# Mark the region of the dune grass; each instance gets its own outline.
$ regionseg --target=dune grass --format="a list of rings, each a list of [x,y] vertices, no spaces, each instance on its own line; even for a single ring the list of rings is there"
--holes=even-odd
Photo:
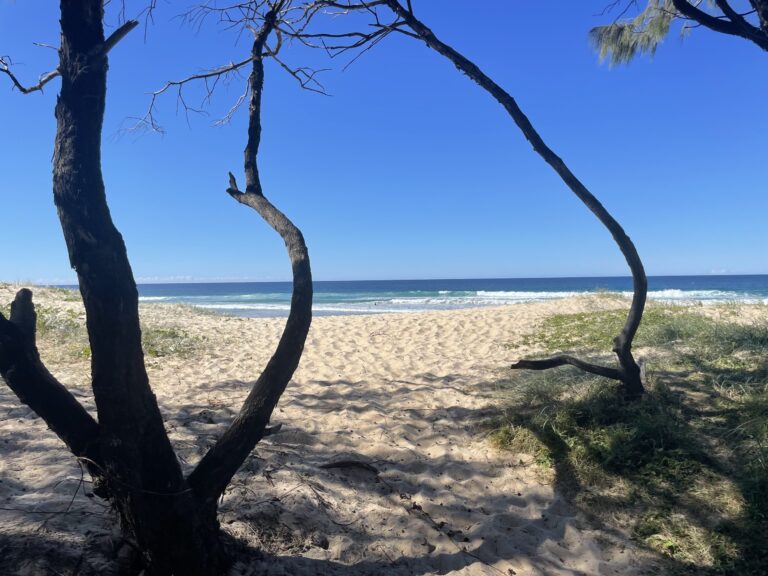
[[[171,356],[175,356],[184,358],[192,356],[202,343],[203,339],[199,337],[190,335],[184,330],[178,327],[169,326],[165,327],[149,326],[142,326],[142,340],[144,351],[147,356],[155,358]]]
[[[637,345],[645,348],[649,392],[640,402],[624,404],[614,383],[567,368],[544,372],[516,372],[501,386],[507,406],[505,416],[492,424],[491,438],[501,449],[530,454],[542,469],[550,472],[555,486],[589,515],[629,530],[638,542],[670,558],[670,573],[763,575],[768,565],[768,389],[768,325],[714,320],[684,306],[650,305],[638,335]],[[576,351],[581,355],[605,355],[625,316],[621,311],[551,316],[527,342],[543,352]]]
[[[86,327],[84,311],[78,307],[55,305],[41,305],[36,305],[37,321],[36,325],[38,342],[41,347],[46,347],[56,351],[56,361],[79,361],[84,358],[89,359],[91,355],[91,350]],[[205,338],[191,335],[178,326],[160,326],[153,324],[142,324],[142,343],[146,356],[151,358],[172,357],[189,357],[199,350]],[[62,288],[43,288],[49,295],[53,295],[58,302],[80,302],[80,296],[76,291]],[[10,303],[1,303],[0,310],[7,319],[10,314]]]

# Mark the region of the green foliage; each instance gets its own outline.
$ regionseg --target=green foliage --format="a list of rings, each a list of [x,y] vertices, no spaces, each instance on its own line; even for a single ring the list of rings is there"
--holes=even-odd
[[[501,387],[509,405],[504,418],[494,423],[493,441],[506,451],[530,453],[537,464],[552,471],[556,487],[569,496],[588,513],[607,518],[624,518],[636,541],[672,559],[668,573],[763,575],[768,558],[764,543],[768,528],[768,363],[764,357],[768,344],[768,326],[714,320],[689,307],[650,305],[638,335],[639,344],[647,347],[651,391],[639,402],[625,404],[615,383],[568,368],[542,372],[515,372]],[[580,356],[606,350],[624,321],[624,311],[605,311],[588,314],[557,315],[547,320],[529,342],[548,352],[577,349]],[[721,316],[728,316],[728,307],[720,308]]]
[[[52,345],[60,361],[79,361],[83,359],[90,359],[92,354],[85,324],[85,318],[82,312],[58,306],[36,305],[38,342],[42,346]],[[142,326],[142,340],[145,354],[150,357],[166,357],[170,356],[187,357],[197,350],[204,339],[200,337],[190,335],[180,328],[171,327]],[[57,298],[67,301],[79,300],[79,294],[71,290],[61,289],[46,289],[55,290]],[[10,312],[10,304],[0,309],[7,319]]]
[[[189,335],[186,331],[175,327],[164,327],[142,326],[142,341],[145,354],[150,357],[165,357],[170,356],[189,357],[200,345],[203,339],[199,337]]]
[[[85,330],[84,319],[76,312],[72,310],[44,307],[46,306],[36,306],[37,320],[36,325],[38,336],[43,337],[58,337],[63,339],[83,337]]]
[[[589,34],[590,41],[599,53],[601,61],[610,58],[610,65],[628,63],[639,53],[654,54],[658,46],[668,34],[676,12],[672,0],[648,0],[647,6],[634,19],[617,21],[612,24],[593,28]]]
[[[677,11],[672,0],[647,0],[646,6],[633,19],[618,20],[609,25],[594,27],[589,34],[589,39],[599,54],[601,61],[610,58],[610,65],[626,64],[639,54],[654,54],[658,46],[669,34],[672,22],[676,19],[686,20]],[[721,14],[713,0],[702,2],[692,2],[688,2],[704,12],[707,7],[714,10],[713,14]],[[681,29],[681,36],[687,35],[696,22],[691,25],[684,25]],[[632,6],[635,2],[627,2]]]
[[[57,300],[69,302],[81,302],[81,297],[79,291],[75,289],[67,288],[53,287],[49,287],[45,289],[54,296],[55,296]]]

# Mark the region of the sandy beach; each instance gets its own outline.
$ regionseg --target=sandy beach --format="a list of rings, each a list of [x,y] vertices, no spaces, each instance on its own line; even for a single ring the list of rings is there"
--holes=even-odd
[[[232,574],[329,574],[582,575],[641,574],[654,569],[655,559],[634,546],[625,533],[592,525],[542,478],[528,456],[497,450],[488,439],[482,424],[502,409],[496,390],[510,363],[528,352],[520,343],[548,314],[626,307],[626,301],[619,297],[586,296],[554,301],[459,311],[315,318],[298,371],[274,414],[272,424],[283,428],[258,445],[225,494],[220,516],[224,530],[263,551],[262,559],[236,565]],[[120,551],[109,510],[89,493],[88,479],[58,439],[4,385],[0,389],[0,560],[2,574],[109,574]],[[202,313],[187,307],[155,304],[142,306],[143,323],[154,330],[183,336],[188,349],[146,358],[150,377],[171,438],[185,467],[193,466],[234,414],[277,343],[284,320],[228,317]],[[41,353],[50,370],[93,410],[88,380],[89,356],[53,336],[41,337]],[[82,322],[81,303],[58,292],[37,289],[35,299],[40,310]],[[0,287],[0,302],[9,303],[16,288]],[[69,565],[68,571],[53,572],[56,565]]]

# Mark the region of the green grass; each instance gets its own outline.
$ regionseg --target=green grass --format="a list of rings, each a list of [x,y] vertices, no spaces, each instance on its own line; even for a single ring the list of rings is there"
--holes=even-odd
[[[610,352],[614,338],[620,331],[626,319],[627,311],[622,309],[606,311],[556,315],[546,319],[538,332],[525,338],[525,344],[543,347],[550,351],[561,350],[589,349]],[[641,326],[635,340],[635,346],[656,346],[688,339],[706,332],[715,322],[703,316],[687,311],[685,307],[650,303],[646,308]]]
[[[91,357],[91,350],[83,313],[70,309],[36,305],[37,321],[36,326],[39,345],[48,345],[54,349],[58,360],[75,361]],[[145,354],[149,357],[155,358],[175,356],[180,357],[188,357],[200,348],[204,338],[190,335],[185,331],[177,327],[150,326],[142,326],[142,342]],[[79,295],[70,289],[48,289],[56,292],[57,297],[67,301],[79,300]],[[0,306],[0,310],[8,319],[10,312],[10,304]]]
[[[37,332],[40,337],[78,338],[85,334],[85,319],[78,313],[72,310],[52,308],[38,305],[35,309],[37,314]]]
[[[200,337],[190,335],[185,331],[176,327],[164,327],[142,326],[142,339],[144,351],[147,356],[156,358],[169,356],[188,357],[192,355],[200,346],[204,339]]]
[[[84,315],[74,310],[36,305],[37,320],[36,324],[38,346],[53,346],[57,352],[57,356],[60,360],[75,361],[85,358],[90,358],[90,349]]]
[[[82,299],[80,293],[77,289],[68,288],[52,287],[46,287],[45,290],[55,296],[58,300],[70,302],[80,302]]]
[[[688,307],[650,305],[636,342],[651,352],[647,365],[649,392],[639,403],[623,403],[617,384],[567,368],[542,372],[515,371],[501,387],[508,407],[505,417],[493,423],[491,435],[496,445],[513,453],[529,453],[538,466],[550,472],[556,487],[586,512],[608,522],[619,520],[638,542],[670,558],[669,573],[754,575],[765,574],[768,558],[765,544],[768,530],[768,326],[711,320]],[[545,321],[539,332],[527,340],[543,353],[567,350],[586,357],[605,354],[624,320],[624,311],[605,311],[588,314],[557,315]]]

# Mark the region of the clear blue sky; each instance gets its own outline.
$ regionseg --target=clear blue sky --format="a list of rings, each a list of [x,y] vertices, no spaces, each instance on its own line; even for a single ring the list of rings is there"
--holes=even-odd
[[[436,53],[406,37],[390,37],[344,72],[327,72],[323,78],[332,98],[307,93],[273,64],[268,64],[260,164],[265,193],[303,229],[309,245],[316,280],[624,275],[629,272],[609,236],[530,147],[501,107]],[[650,274],[765,273],[768,242],[766,156],[768,149],[768,55],[746,41],[697,29],[684,40],[672,35],[654,56],[614,70],[599,63],[587,40],[588,29],[607,20],[596,15],[609,1],[516,2],[491,0],[478,16],[469,11],[479,3],[468,0],[416,0],[417,12],[443,40],[465,53],[514,95],[547,142],[614,214],[635,241]],[[169,93],[157,110],[166,135],[119,136],[120,129],[147,108],[147,93],[176,78],[245,56],[250,42],[211,26],[196,34],[173,18],[185,3],[160,3],[153,28],[133,31],[111,54],[102,164],[113,217],[124,236],[138,281],[289,279],[289,267],[281,241],[251,210],[235,203],[225,194],[228,170],[241,175],[247,110],[241,110],[229,126],[210,127],[242,90],[241,82],[219,92],[208,117],[176,115],[176,99]],[[0,188],[0,281],[68,282],[73,280],[52,200],[51,178],[56,80],[41,94],[22,96],[0,77],[2,120]],[[28,82],[55,66],[56,53],[31,43],[58,44],[58,17],[55,2],[0,0],[0,53],[14,56],[17,73]],[[322,64],[320,55],[285,51],[290,62]],[[199,102],[200,92],[189,91],[189,102]],[[128,16],[142,4],[128,1]]]

